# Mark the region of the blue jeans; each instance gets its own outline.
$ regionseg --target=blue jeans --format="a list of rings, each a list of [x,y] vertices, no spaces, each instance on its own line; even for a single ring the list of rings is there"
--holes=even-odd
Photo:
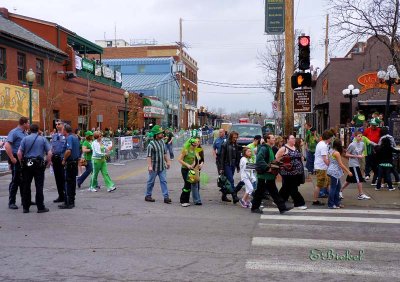
[[[340,206],[340,199],[339,195],[341,187],[341,184],[340,179],[330,176],[330,189],[328,199],[328,207],[332,208],[334,206]]]
[[[306,167],[308,171],[308,172],[312,174],[314,171],[315,152],[310,152],[312,151],[307,150],[306,161]]]
[[[193,201],[196,205],[196,203],[200,203],[202,202],[201,199],[199,191],[200,187],[199,183],[194,183],[196,184],[192,184],[191,187]]]
[[[164,197],[165,198],[169,198],[168,190],[167,185],[166,173],[166,169],[165,169],[161,171],[153,171],[149,172],[149,174],[147,182],[147,187],[146,196],[151,196],[154,187],[155,179],[157,175],[159,176],[160,184],[162,193]]]
[[[86,169],[83,174],[79,177],[78,176],[77,183],[80,186],[91,173],[92,173],[93,169],[92,161],[88,159]]]
[[[172,144],[165,144],[165,148],[168,153],[169,151],[170,159],[174,159],[173,146]]]
[[[231,191],[235,191],[234,182],[234,178],[233,178],[235,171],[235,166],[233,166],[225,165],[224,169],[224,173],[231,185]]]

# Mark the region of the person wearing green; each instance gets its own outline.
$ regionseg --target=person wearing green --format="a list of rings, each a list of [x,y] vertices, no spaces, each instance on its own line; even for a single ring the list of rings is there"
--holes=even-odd
[[[250,149],[252,154],[251,157],[248,162],[254,164],[256,161],[257,150],[260,145],[261,141],[261,135],[256,135],[254,138],[253,142],[247,145],[246,147]]]
[[[352,118],[351,124],[355,126],[356,128],[360,128],[363,127],[365,120],[366,120],[362,110],[358,110],[357,114]]]
[[[108,152],[110,148],[105,147],[101,140],[102,136],[101,132],[97,131],[93,134],[95,139],[92,144],[92,155],[93,173],[91,178],[91,182],[90,186],[89,191],[96,192],[99,187],[97,178],[100,171],[103,176],[104,181],[108,192],[111,192],[116,190],[115,184],[111,179],[109,175],[107,167],[107,163],[105,157]]]
[[[91,174],[93,170],[92,159],[92,148],[93,136],[93,132],[89,131],[88,130],[85,134],[85,139],[82,144],[82,148],[83,156],[87,163],[85,172],[79,177],[77,179],[77,184],[78,188],[81,188],[82,183],[84,182],[87,177]]]
[[[315,150],[320,138],[320,137],[316,132],[316,130],[313,126],[310,130],[310,134],[307,134],[305,139],[306,149],[306,167],[309,173],[311,174],[315,173],[314,172]]]

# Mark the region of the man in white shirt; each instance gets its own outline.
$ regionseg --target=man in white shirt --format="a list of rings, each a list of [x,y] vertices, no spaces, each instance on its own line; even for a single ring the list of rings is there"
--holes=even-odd
[[[314,170],[315,170],[317,177],[317,183],[314,189],[314,200],[312,204],[318,206],[325,205],[318,200],[319,193],[322,188],[328,188],[330,180],[327,174],[327,170],[329,163],[329,159],[328,155],[329,145],[333,136],[332,131],[324,131],[322,135],[322,140],[317,144],[315,152]]]

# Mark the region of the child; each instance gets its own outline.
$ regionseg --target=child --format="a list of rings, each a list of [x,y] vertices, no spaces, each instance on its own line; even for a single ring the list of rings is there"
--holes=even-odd
[[[329,158],[330,162],[327,170],[327,174],[330,178],[330,190],[328,200],[328,208],[333,209],[344,208],[340,203],[340,199],[339,194],[341,187],[340,178],[344,175],[343,170],[351,177],[353,175],[347,167],[343,164],[341,156],[343,152],[343,147],[340,140],[336,139],[333,143],[332,148],[329,153]]]
[[[249,160],[252,156],[252,152],[250,148],[244,147],[242,154],[243,156],[240,161],[239,167],[240,166],[241,181],[244,182],[246,191],[242,198],[239,201],[243,208],[249,208],[251,207],[250,196],[252,194],[256,180],[254,169],[247,166]]]

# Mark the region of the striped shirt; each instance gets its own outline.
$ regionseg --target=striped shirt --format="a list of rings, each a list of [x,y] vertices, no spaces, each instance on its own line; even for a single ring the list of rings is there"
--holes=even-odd
[[[149,144],[147,148],[147,157],[151,157],[152,167],[153,171],[162,171],[166,169],[166,165],[165,161],[164,156],[166,153],[165,148],[165,144],[163,140],[152,140]]]

